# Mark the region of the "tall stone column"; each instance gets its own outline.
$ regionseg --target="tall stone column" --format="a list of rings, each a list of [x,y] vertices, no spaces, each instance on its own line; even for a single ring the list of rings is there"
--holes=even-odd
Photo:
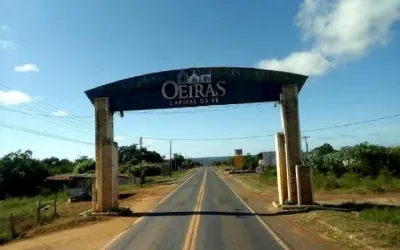
[[[297,183],[298,201],[298,205],[314,205],[313,187],[312,168],[308,166],[297,165],[296,168]]]
[[[112,170],[113,176],[112,175],[113,181],[113,201],[112,203],[114,208],[118,208],[119,206],[119,179],[118,160],[118,144],[115,142],[114,141],[113,148],[113,154],[112,158],[113,158]]]
[[[113,173],[112,169],[113,161],[113,113],[111,112],[108,98],[97,98],[95,101],[95,121],[96,131],[95,136],[96,146],[96,164],[95,193],[93,201],[94,205],[94,212],[104,212],[113,207]]]
[[[301,165],[301,149],[300,126],[299,121],[298,98],[298,90],[297,85],[287,85],[282,87],[281,100],[281,115],[285,141],[286,160],[288,183],[288,199],[294,204],[298,204],[297,190],[296,171],[296,165]]]
[[[288,198],[288,192],[287,173],[286,160],[285,145],[285,141],[284,134],[282,133],[277,133],[275,138],[276,148],[276,159],[278,190],[279,204],[283,204]]]

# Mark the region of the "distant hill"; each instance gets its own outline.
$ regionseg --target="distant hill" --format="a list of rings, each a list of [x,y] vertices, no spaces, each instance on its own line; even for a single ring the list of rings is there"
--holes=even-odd
[[[215,157],[206,157],[192,158],[192,160],[197,161],[201,163],[206,166],[210,165],[215,161],[224,161],[228,160],[231,156],[219,156]]]

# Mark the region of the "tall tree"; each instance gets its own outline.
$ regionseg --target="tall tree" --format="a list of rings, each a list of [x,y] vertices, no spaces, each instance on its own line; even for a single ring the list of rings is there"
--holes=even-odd
[[[49,172],[43,163],[39,160],[32,158],[32,151],[28,150],[24,151],[18,150],[17,152],[13,152],[6,155],[0,160],[0,195],[8,194],[12,196],[35,195],[38,191],[38,187],[43,183],[45,178],[49,176]]]

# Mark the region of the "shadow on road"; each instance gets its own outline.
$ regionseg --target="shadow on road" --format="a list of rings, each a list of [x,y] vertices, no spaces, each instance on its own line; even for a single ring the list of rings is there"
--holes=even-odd
[[[323,204],[322,207],[328,208],[332,208],[347,209],[351,211],[356,211],[358,212],[367,209],[375,209],[379,210],[390,209],[400,209],[400,206],[392,204],[378,204],[369,202],[359,203],[351,202],[348,202],[337,205]]]
[[[292,214],[307,213],[313,211],[322,210],[348,212],[359,212],[366,209],[376,209],[380,210],[389,209],[400,210],[400,206],[390,205],[385,205],[369,203],[344,203],[339,205],[331,205],[327,204],[316,206],[300,208],[296,209],[282,210],[275,212],[267,213],[263,213],[241,212],[242,209],[232,209],[235,211],[190,211],[168,212],[133,212],[132,214],[122,215],[120,216],[129,217],[151,217],[174,216],[185,216],[200,215],[223,216],[230,216],[240,218],[255,216],[265,217],[274,216],[288,215]]]
[[[128,192],[124,193],[120,193],[119,195],[119,199],[122,200],[126,199],[132,196],[136,195],[136,193],[131,193],[133,192],[129,193]]]
[[[293,206],[288,207],[287,210],[284,210],[277,213],[281,214],[279,215],[286,214],[307,213],[308,212],[320,210],[334,211],[345,212],[360,212],[364,210],[384,210],[393,211],[395,210],[400,212],[400,206],[395,205],[391,204],[379,204],[367,202],[361,203],[350,202],[346,202],[341,204],[331,204],[327,203],[323,204],[318,204],[315,206],[307,206],[300,208]]]
[[[132,214],[126,215],[122,215],[125,217],[152,217],[173,216],[183,216],[202,215],[223,216],[230,216],[240,218],[255,216],[261,216],[259,217],[270,216],[276,216],[280,215],[297,213],[300,211],[295,211],[290,210],[286,211],[282,211],[274,213],[262,213],[240,212],[230,212],[208,211],[192,211],[170,212],[133,212]]]

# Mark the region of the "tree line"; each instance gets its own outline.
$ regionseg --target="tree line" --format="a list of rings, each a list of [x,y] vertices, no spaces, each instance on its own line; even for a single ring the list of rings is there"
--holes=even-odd
[[[263,154],[261,151],[259,154],[253,155],[249,153],[243,156],[243,169],[245,169],[254,170],[259,164],[259,160],[262,160],[263,158]],[[229,157],[227,160],[223,161],[213,161],[212,164],[214,166],[232,166],[234,165],[233,161],[233,157]]]
[[[400,146],[385,147],[381,145],[371,144],[367,142],[363,142],[352,146],[346,146],[336,150],[330,143],[325,143],[313,149],[309,153],[303,152],[303,164],[311,166],[318,173],[324,175],[333,175],[337,178],[341,178],[346,174],[353,174],[362,177],[369,177],[374,178],[382,174],[383,175],[400,178]],[[262,159],[262,153],[258,153],[257,155],[251,155],[249,154],[244,156],[244,169],[254,169],[258,164],[258,160]],[[233,166],[233,157],[232,157],[225,161],[217,161],[213,162],[214,166]]]
[[[339,149],[334,149],[331,145],[327,143],[315,148],[308,153],[304,153],[304,160],[305,164],[312,166],[315,170],[322,174],[332,174],[339,178],[348,173],[354,174],[363,177],[370,177],[374,178],[381,174],[396,177],[400,177],[400,147],[398,146],[387,147],[380,145],[371,144],[367,142],[363,142],[352,146],[346,146]]]
[[[203,165],[197,161],[193,161],[190,159],[185,159],[183,155],[178,154],[174,154],[171,161],[165,161],[165,157],[154,151],[149,151],[145,148],[141,148],[136,144],[132,144],[134,145],[120,147],[118,151],[119,159],[119,165],[122,173],[127,174],[132,177],[149,176],[165,175],[173,171],[177,171],[181,169],[187,169],[199,166]]]
[[[47,192],[44,187],[45,179],[50,176],[54,175],[70,173],[78,174],[87,173],[94,173],[96,165],[95,160],[86,156],[82,156],[72,161],[68,159],[60,159],[56,157],[50,157],[43,159],[37,159],[33,157],[33,153],[30,149],[25,151],[19,150],[18,151],[9,153],[0,158],[0,200],[9,197],[32,196],[40,193]],[[124,173],[129,175],[139,177],[142,173],[148,176],[160,175],[169,163],[165,163],[165,156],[161,156],[158,152],[149,150],[145,148],[140,149],[137,144],[119,147],[118,152],[120,173]],[[190,168],[201,165],[200,163],[189,160],[178,154],[175,154],[172,163],[172,167],[167,169],[169,171],[175,171],[179,169]]]

